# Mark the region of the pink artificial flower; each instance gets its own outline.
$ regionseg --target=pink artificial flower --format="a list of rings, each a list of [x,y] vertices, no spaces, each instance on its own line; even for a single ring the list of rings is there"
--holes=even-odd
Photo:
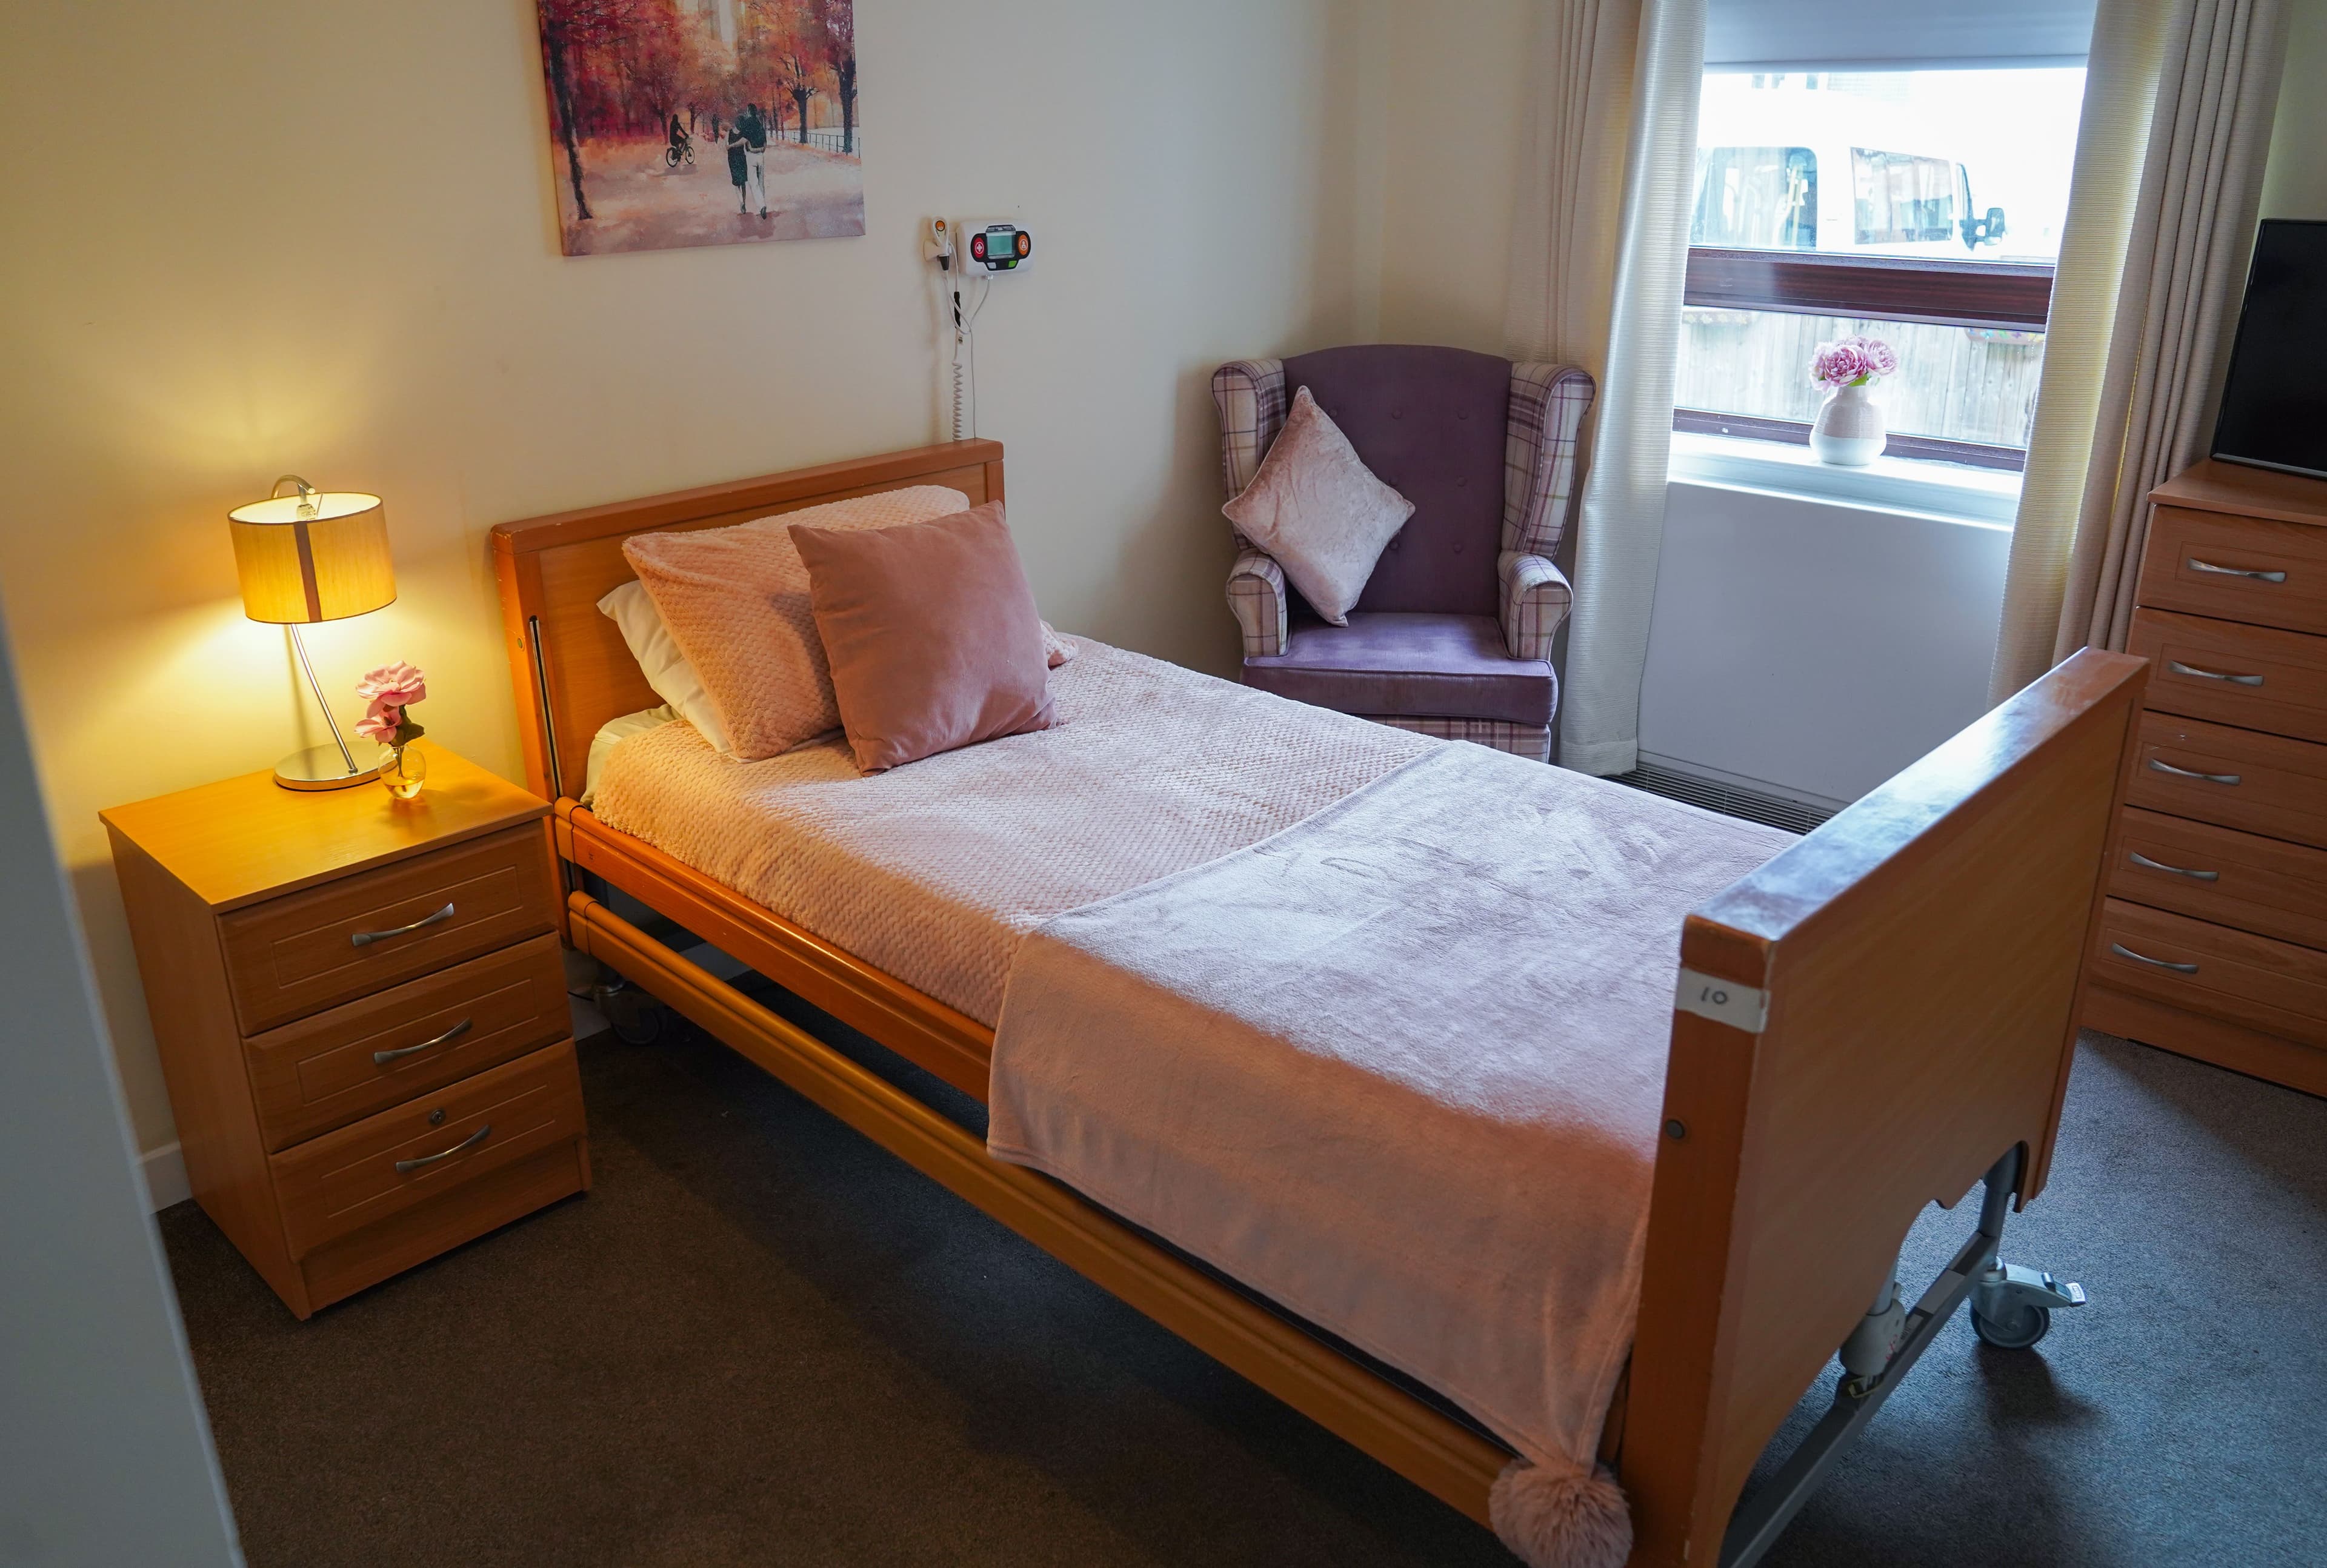
[[[357,723],[355,728],[360,735],[383,744],[393,744],[396,734],[402,723],[402,709],[376,703],[371,710]]]
[[[426,699],[425,677],[422,671],[407,663],[400,661],[370,670],[358,685],[358,695],[371,702],[376,712],[383,702],[400,708]]]

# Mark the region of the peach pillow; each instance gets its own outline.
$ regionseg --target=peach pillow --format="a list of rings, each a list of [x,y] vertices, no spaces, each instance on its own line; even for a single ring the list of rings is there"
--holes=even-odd
[[[927,522],[853,532],[795,523],[790,536],[808,571],[816,624],[825,647],[843,726],[860,770],[872,773],[995,737],[1049,728],[1051,721],[1047,639],[998,502]]]
[[[1415,511],[1414,504],[1369,471],[1346,437],[1303,387],[1298,390],[1285,424],[1249,485],[1222,509],[1242,536],[1280,565],[1285,575],[1321,617],[1337,626],[1346,625],[1348,611],[1356,604],[1383,550]]]
[[[961,512],[969,506],[966,495],[947,487],[923,486],[885,491],[720,528],[640,534],[624,542],[623,554],[723,720],[734,757],[748,761],[773,756],[841,724],[832,684],[808,599],[808,575],[788,530],[803,522],[828,529],[878,529]]]

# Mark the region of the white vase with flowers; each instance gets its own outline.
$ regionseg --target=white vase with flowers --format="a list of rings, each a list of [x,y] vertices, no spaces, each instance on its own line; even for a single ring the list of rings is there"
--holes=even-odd
[[[1841,466],[1866,466],[1883,453],[1888,437],[1882,408],[1868,390],[1874,381],[1898,370],[1897,356],[1887,342],[1854,335],[1818,346],[1810,366],[1813,381],[1830,388],[1814,420],[1808,441],[1813,453],[1823,462]]]

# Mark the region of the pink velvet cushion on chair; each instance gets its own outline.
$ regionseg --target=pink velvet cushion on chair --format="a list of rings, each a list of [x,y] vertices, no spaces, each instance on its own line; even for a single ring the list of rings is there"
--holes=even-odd
[[[622,551],[680,651],[693,667],[725,725],[735,758],[751,761],[775,755],[841,724],[809,602],[808,574],[788,530],[796,522],[828,528],[874,529],[961,512],[968,498],[949,487],[921,486],[881,492],[726,527],[640,534],[625,540]]]
[[[815,621],[827,657],[841,721],[859,769],[872,773],[978,742],[1051,726],[1045,632],[998,502],[946,518],[874,530],[842,531],[796,524],[790,536],[808,570]]]
[[[1297,392],[1284,425],[1248,486],[1222,509],[1245,538],[1280,564],[1286,576],[1322,618],[1337,626],[1345,625],[1385,547],[1415,512],[1415,505],[1369,471],[1347,438],[1303,387]]]

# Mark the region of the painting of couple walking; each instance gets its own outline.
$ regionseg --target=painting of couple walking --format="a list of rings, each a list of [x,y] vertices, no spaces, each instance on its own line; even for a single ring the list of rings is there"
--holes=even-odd
[[[538,0],[551,165],[565,255],[863,235],[862,126],[853,0]]]

